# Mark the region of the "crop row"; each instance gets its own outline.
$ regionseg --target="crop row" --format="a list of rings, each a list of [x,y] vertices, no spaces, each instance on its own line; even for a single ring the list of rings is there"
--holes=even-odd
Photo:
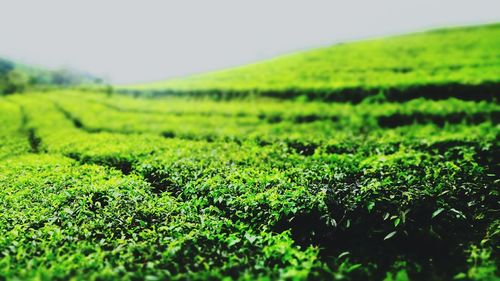
[[[20,107],[4,99],[0,98],[0,160],[20,153],[29,151],[30,149],[29,144],[23,132],[26,120],[24,118],[23,113]]]
[[[159,225],[168,215],[144,219],[148,229],[147,256],[133,256],[148,265],[140,274],[146,274],[149,265],[164,277],[169,275],[157,267],[178,263],[194,273],[233,276],[239,271],[247,272],[249,276],[291,274],[307,274],[311,277],[344,274],[354,279],[379,278],[402,269],[397,265],[407,261],[411,266],[404,268],[412,276],[423,278],[448,278],[467,269],[467,251],[483,239],[483,247],[497,243],[495,210],[498,209],[498,191],[495,187],[498,149],[494,127],[487,125],[482,127],[460,126],[438,130],[424,128],[399,138],[394,130],[383,130],[386,137],[374,142],[370,139],[356,139],[346,146],[355,148],[350,151],[329,150],[321,146],[308,156],[278,142],[264,146],[251,142],[212,142],[162,138],[156,135],[123,134],[85,131],[47,99],[31,99],[29,95],[10,98],[26,110],[29,126],[41,140],[40,152],[65,155],[82,163],[117,168],[130,177],[146,182],[140,189],[147,193],[147,198],[167,198],[191,209],[195,220],[200,213],[202,221],[184,222],[177,227],[193,227],[191,231],[204,234],[193,238],[187,232],[162,234]],[[161,263],[148,264],[170,248],[150,246],[169,238],[174,245],[179,245],[185,255],[165,258]],[[116,197],[115,191],[93,198],[112,218],[115,211],[118,221],[126,215],[108,200]],[[104,261],[109,261],[112,248],[104,248],[102,253]],[[107,230],[125,231],[126,227],[111,224]],[[168,272],[176,275],[181,270],[169,267]],[[124,210],[129,214],[136,211],[127,209],[138,205],[132,204]],[[137,268],[124,266],[128,270],[138,272]],[[165,228],[176,229],[173,225],[165,224]],[[239,253],[248,249],[255,252]],[[127,197],[118,197],[128,202]]]
[[[455,99],[450,99],[443,101],[426,100],[422,98],[404,103],[384,103],[375,96],[368,102],[358,105],[336,103],[330,104],[315,102],[302,102],[267,100],[258,99],[254,100],[219,102],[208,100],[194,102],[186,98],[178,99],[156,99],[132,98],[121,96],[106,96],[102,93],[71,91],[66,91],[58,95],[53,93],[54,99],[84,100],[99,104],[113,110],[125,112],[182,115],[193,115],[235,117],[256,116],[269,122],[292,121],[299,123],[320,120],[334,120],[344,118],[350,115],[368,115],[376,118],[383,117],[389,118],[394,115],[408,116],[419,115],[426,117],[430,120],[434,117],[446,120],[448,116],[466,115],[463,119],[476,115],[484,118],[491,117],[498,121],[500,108],[496,103],[478,102],[466,102]]]
[[[189,139],[215,140],[219,139],[243,141],[254,140],[262,142],[289,141],[301,143],[341,143],[352,139],[369,137],[375,139],[381,136],[401,136],[400,138],[445,134],[451,132],[470,131],[473,136],[479,134],[483,137],[494,133],[499,117],[498,105],[484,102],[467,102],[452,100],[442,102],[418,100],[402,104],[361,105],[335,104],[326,105],[322,104],[265,103],[262,107],[257,108],[248,103],[228,103],[198,102],[198,109],[191,109],[187,102],[177,101],[160,111],[155,106],[167,104],[167,101],[138,101],[144,110],[139,111],[127,106],[132,100],[123,99],[111,108],[101,102],[105,97],[94,97],[87,101],[82,94],[71,97],[54,95],[49,98],[77,125],[91,132],[145,133]],[[300,112],[294,108],[302,108]],[[78,98],[79,102],[73,102]]]
[[[132,139],[108,134],[90,136],[77,129],[49,103],[41,103],[28,99],[15,99],[2,109],[2,114],[18,112],[18,116],[10,115],[13,125],[24,119],[24,125],[40,139],[38,154],[28,154],[28,150],[14,154],[0,162],[0,231],[0,274],[1,278],[42,279],[67,279],[72,276],[87,279],[117,278],[126,279],[202,279],[237,275],[249,279],[264,276],[277,278],[289,275],[306,277],[312,267],[321,268],[321,264],[316,262],[318,250],[311,247],[301,250],[286,232],[279,234],[252,227],[242,222],[234,222],[222,216],[220,212],[197,201],[179,201],[166,192],[158,192],[147,182],[135,175],[125,176],[119,171],[90,164],[80,164],[59,154],[65,154],[73,158],[88,157],[80,162],[97,162],[105,166],[114,165],[114,160],[131,151],[133,146],[146,146],[143,138]],[[17,126],[10,131],[1,132],[7,137],[26,131]],[[122,146],[122,154],[116,155],[117,142],[129,141],[129,146]],[[153,139],[145,149],[153,149],[158,139]],[[72,149],[82,144],[89,144],[84,150]],[[25,109],[26,116],[21,115],[21,108]],[[171,143],[164,143],[165,147],[171,147]],[[25,141],[31,134],[24,134]]]
[[[123,176],[118,172],[93,165],[80,165],[68,158],[52,155],[25,155],[0,162],[0,197],[2,201],[0,208],[0,276],[9,279],[67,279],[74,277],[89,280],[116,278],[124,280],[149,279],[219,279],[225,276],[237,274],[245,279],[252,279],[261,275],[276,278],[290,275],[305,277],[313,267],[320,267],[316,260],[318,250],[311,247],[303,250],[294,244],[288,233],[277,234],[254,229],[241,222],[235,222],[220,216],[215,209],[201,206],[195,202],[181,202],[167,194],[157,195],[150,192],[150,186],[137,176]]]

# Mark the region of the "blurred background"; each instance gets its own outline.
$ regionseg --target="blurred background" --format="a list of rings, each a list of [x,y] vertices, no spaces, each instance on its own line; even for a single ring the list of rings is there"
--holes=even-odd
[[[78,71],[85,74],[91,73],[112,83],[127,84],[167,79],[249,63],[282,54],[342,42],[421,30],[436,27],[488,23],[500,20],[500,2],[495,0],[458,1],[454,0],[434,1],[430,0],[412,1],[389,0],[377,1],[272,1],[258,0],[242,2],[225,0],[207,1],[100,1],[96,0],[76,1],[49,0],[45,1],[1,0],[0,5],[0,56],[24,63],[57,69],[63,68]]]

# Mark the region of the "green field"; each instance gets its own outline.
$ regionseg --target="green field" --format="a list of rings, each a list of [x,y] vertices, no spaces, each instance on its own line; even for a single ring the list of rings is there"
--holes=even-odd
[[[500,198],[499,194],[500,70],[500,24],[486,26],[448,29],[335,46],[287,56],[239,68],[170,81],[120,88],[117,93],[86,89],[33,89],[0,97],[0,280],[388,280],[500,280]]]
[[[500,23],[485,26],[445,29],[333,46],[284,56],[270,60],[236,68],[179,79],[122,87],[129,92],[146,91],[159,95],[183,95],[227,97],[254,95],[288,99],[299,97],[331,101],[358,101],[373,94],[384,93],[388,99],[398,101],[421,97],[432,98],[460,97],[466,99],[489,98],[498,93],[500,79]]]

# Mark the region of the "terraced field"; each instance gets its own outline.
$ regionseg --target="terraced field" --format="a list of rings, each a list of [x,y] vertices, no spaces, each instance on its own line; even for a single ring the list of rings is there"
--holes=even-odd
[[[221,99],[174,97],[150,98],[113,95],[96,91],[64,90],[26,93],[0,97],[0,257],[0,280],[229,280],[233,279],[256,280],[498,280],[500,234],[498,170],[500,106],[498,102],[498,72],[487,72],[498,65],[492,60],[492,66],[474,66],[476,72],[486,74],[478,78],[475,97],[451,90],[437,99],[418,97],[394,99],[387,92],[367,96],[354,102],[332,102],[262,97]],[[472,52],[475,57],[492,58],[499,50],[486,49]],[[499,25],[481,28],[481,37],[487,32],[498,33]],[[477,33],[465,28],[464,32],[477,39]],[[482,37],[481,42],[498,40],[491,37]],[[369,44],[384,45],[383,40]],[[438,36],[442,31],[427,36]]]

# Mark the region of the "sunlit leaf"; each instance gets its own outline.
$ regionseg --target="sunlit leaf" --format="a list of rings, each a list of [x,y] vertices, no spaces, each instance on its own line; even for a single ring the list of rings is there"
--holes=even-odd
[[[387,240],[391,238],[395,235],[396,235],[397,231],[394,231],[390,233],[385,236],[383,240]]]

